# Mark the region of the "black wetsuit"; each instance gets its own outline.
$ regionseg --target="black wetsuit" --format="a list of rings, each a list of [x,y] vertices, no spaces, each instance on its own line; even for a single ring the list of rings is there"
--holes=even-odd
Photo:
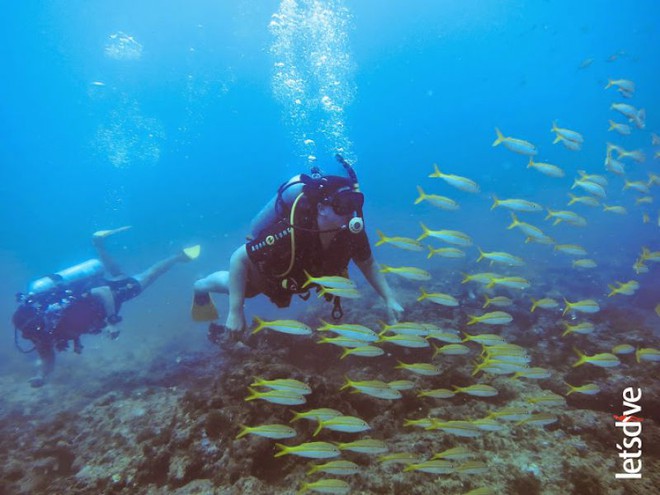
[[[75,348],[80,349],[79,337],[86,333],[93,334],[101,332],[111,319],[118,319],[117,314],[123,302],[133,298],[140,294],[142,288],[137,280],[131,277],[115,281],[103,281],[96,286],[109,286],[113,297],[115,306],[115,315],[108,315],[101,298],[92,294],[90,289],[83,292],[74,292],[63,297],[55,296],[49,300],[46,296],[31,296],[16,312],[30,309],[34,315],[27,324],[17,329],[22,332],[23,338],[34,342],[38,350],[44,347],[53,346],[58,350],[67,349],[69,341],[74,341]]]
[[[337,232],[327,249],[323,250],[315,216],[301,214],[296,216],[296,225],[304,228],[291,228],[287,220],[283,220],[263,229],[255,238],[246,244],[247,255],[265,277],[268,286],[263,292],[279,307],[288,307],[293,294],[307,292],[309,287],[301,288],[307,279],[305,271],[314,277],[334,275],[347,276],[347,270],[350,259],[359,262],[366,261],[371,255],[371,248],[365,230],[355,235],[346,229]],[[246,296],[251,297],[257,293],[248,280]],[[296,250],[292,261],[292,249]]]

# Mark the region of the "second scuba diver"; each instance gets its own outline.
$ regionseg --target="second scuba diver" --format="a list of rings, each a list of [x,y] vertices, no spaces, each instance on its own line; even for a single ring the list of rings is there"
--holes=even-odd
[[[195,321],[212,321],[220,317],[209,293],[229,294],[229,308],[224,328],[230,331],[241,331],[248,328],[244,313],[244,300],[263,293],[278,307],[288,307],[294,294],[309,295],[308,274],[314,277],[338,275],[348,277],[348,263],[353,260],[370,284],[385,302],[389,324],[396,323],[403,311],[372,255],[370,243],[364,230],[362,211],[365,196],[360,192],[355,170],[338,154],[337,159],[346,171],[346,176],[322,175],[316,167],[310,175],[298,175],[281,185],[278,192],[253,222],[253,238],[235,250],[230,259],[229,270],[215,272],[195,283],[192,316]],[[342,316],[339,299],[335,295],[333,315],[336,319]],[[211,325],[209,337],[213,340]]]
[[[12,318],[16,333],[16,346],[23,352],[37,351],[40,358],[39,373],[29,381],[34,388],[44,385],[47,376],[54,370],[55,352],[67,349],[72,340],[74,352],[82,352],[81,334],[98,334],[105,330],[112,339],[119,335],[116,325],[122,320],[118,313],[123,303],[134,298],[177,263],[196,259],[200,252],[200,246],[192,246],[175,255],[156,263],[142,273],[127,277],[105,250],[104,241],[108,236],[127,230],[129,226],[118,229],[99,231],[92,236],[99,259],[92,259],[54,274],[43,277],[31,283],[27,293],[18,293],[17,298],[20,304]],[[34,346],[31,350],[23,350],[18,343],[18,330],[23,338],[32,342]]]

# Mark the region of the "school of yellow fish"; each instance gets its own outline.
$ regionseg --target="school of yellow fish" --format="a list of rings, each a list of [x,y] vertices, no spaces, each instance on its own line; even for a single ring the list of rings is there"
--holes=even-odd
[[[353,323],[334,324],[323,321],[317,329],[295,320],[265,321],[256,317],[253,334],[265,329],[296,335],[317,335],[318,343],[339,346],[342,351],[340,359],[375,358],[384,354],[388,345],[432,350],[431,358],[420,362],[397,362],[402,378],[389,382],[373,379],[355,379],[348,376],[341,390],[364,394],[378,400],[399,400],[406,394],[441,400],[464,394],[478,399],[498,395],[498,389],[485,383],[435,389],[415,388],[424,383],[424,377],[442,374],[437,359],[465,359],[466,355],[474,361],[473,376],[509,375],[513,379],[543,380],[551,376],[551,370],[531,366],[528,350],[494,333],[467,333],[470,328],[499,328],[512,322],[514,317],[505,310],[521,300],[523,291],[534,293],[533,283],[523,277],[495,272],[464,273],[462,284],[475,284],[484,298],[482,314],[469,314],[461,336],[459,330],[434,323],[405,321],[375,329]],[[487,473],[489,465],[475,458],[478,453],[461,446],[419,457],[409,452],[390,452],[386,441],[367,437],[350,442],[305,441],[290,445],[277,444],[276,457],[291,455],[312,459],[336,459],[312,466],[308,472],[344,477],[359,473],[362,468],[350,460],[337,459],[346,451],[376,456],[381,465],[402,464],[404,472],[422,472],[440,475],[470,475]],[[490,411],[486,417],[461,420],[445,420],[436,417],[406,418],[401,425],[462,437],[472,438],[514,427],[537,427],[555,423],[566,398],[549,391],[527,398],[528,407],[508,407]],[[595,269],[597,264],[580,244],[557,242],[540,228],[521,219],[521,215],[545,211],[540,204],[521,198],[501,199],[494,195],[491,209],[504,208],[510,212],[511,222],[507,229],[521,231],[526,242],[538,243],[572,258],[571,267],[577,270]],[[427,245],[428,257],[465,258],[473,239],[464,232],[441,229],[420,222],[421,234],[416,238],[386,235],[379,230],[376,246],[388,246],[413,252],[423,252],[425,248],[421,241],[441,241],[443,246]],[[627,150],[618,144],[606,143],[605,170],[623,178],[623,189],[637,196],[634,204],[641,209],[643,223],[650,223],[650,213],[642,208],[655,202],[654,187],[660,185],[660,176],[650,171],[647,180],[634,180],[626,175],[626,159],[642,164],[646,158],[641,150]],[[600,312],[599,295],[587,294],[580,300],[558,299],[542,294],[529,298],[530,311],[555,310],[573,317],[560,322],[565,329],[561,337],[570,338],[572,334],[591,334],[596,328],[587,315]],[[261,400],[287,406],[305,405],[307,395],[313,392],[306,383],[283,377],[267,379],[257,377],[250,387],[245,401]],[[567,206],[579,205],[597,207],[614,214],[628,214],[628,209],[621,205],[605,203],[609,181],[605,176],[578,170],[570,191]],[[620,356],[633,362],[660,363],[660,350],[621,343],[607,352],[588,354],[574,347],[577,357],[572,367],[588,364],[604,368],[621,365]],[[301,419],[316,422],[315,437],[324,430],[358,434],[370,431],[371,426],[364,420],[330,408],[295,411],[291,423]],[[420,283],[417,302],[456,308],[462,303],[452,294],[432,291],[432,275],[421,267],[380,265],[382,272]],[[498,128],[493,147],[501,146],[528,159],[527,167],[552,178],[563,178],[567,172],[558,165],[534,161],[539,149],[528,141],[504,135]],[[660,258],[658,247],[640,246],[640,254],[631,269],[630,281],[612,281],[604,298],[634,295],[641,285],[635,277],[650,271]],[[609,130],[623,136],[645,129],[646,112],[627,103],[614,102],[610,108],[623,116],[628,122],[609,121]],[[360,295],[354,283],[343,277],[310,277],[307,284],[315,284],[321,291],[355,299]],[[252,426],[242,425],[237,439],[250,434],[277,440],[293,438],[299,433],[288,424],[267,424]],[[525,266],[525,259],[503,251],[485,251],[479,246],[477,261],[510,270]],[[298,494],[310,491],[337,494],[349,493],[351,485],[342,479],[329,477],[303,483]],[[435,163],[428,177],[441,180],[456,189],[475,194],[481,189],[474,180],[445,172]],[[554,143],[576,152],[582,148],[584,137],[579,132],[561,127],[553,121]],[[450,197],[429,193],[418,185],[415,204],[426,203],[446,211],[459,209],[459,203]],[[588,219],[575,211],[545,208],[547,221],[581,227],[588,225]],[[610,79],[605,89],[615,88],[624,98],[633,98],[635,83],[624,79]],[[596,395],[601,390],[596,383],[567,384],[566,396],[573,394]],[[486,495],[494,492],[487,486],[469,491],[466,495]],[[499,287],[522,295],[516,299],[496,293]],[[652,133],[652,146],[660,146],[660,138]],[[413,382],[404,373],[419,376]],[[580,197],[573,192],[577,187],[584,193]],[[660,210],[656,224],[660,228]],[[659,303],[655,310],[660,318]]]

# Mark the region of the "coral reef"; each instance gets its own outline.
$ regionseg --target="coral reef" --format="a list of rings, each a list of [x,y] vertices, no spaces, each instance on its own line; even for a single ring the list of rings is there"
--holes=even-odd
[[[418,376],[395,368],[397,362],[429,362],[431,349],[408,349],[385,344],[386,355],[375,358],[352,356],[340,360],[341,348],[316,342],[317,336],[301,337],[265,331],[255,335],[222,335],[220,347],[172,360],[158,357],[144,369],[101,377],[77,390],[50,385],[51,391],[37,396],[5,380],[0,385],[5,392],[0,411],[0,494],[68,493],[73,494],[294,494],[304,481],[321,477],[305,475],[312,461],[291,455],[274,459],[276,441],[292,445],[312,440],[342,442],[368,437],[384,440],[391,452],[407,452],[422,459],[455,446],[469,447],[488,468],[484,473],[439,475],[420,472],[404,472],[402,465],[382,465],[375,455],[345,452],[341,456],[358,464],[359,473],[345,478],[353,493],[394,494],[463,493],[483,485],[497,493],[520,494],[598,494],[653,493],[660,484],[657,363],[637,363],[632,355],[621,356],[622,365],[614,370],[586,366],[570,367],[577,359],[571,347],[606,350],[622,340],[618,325],[633,321],[635,329],[626,330],[626,343],[652,345],[658,339],[629,306],[623,316],[616,307],[607,309],[607,317],[594,318],[598,330],[592,334],[561,337],[558,313],[529,313],[528,308],[515,307],[516,320],[500,330],[503,337],[527,348],[532,364],[552,371],[550,378],[538,380],[472,373],[480,347],[470,342],[470,356],[440,356],[433,359],[442,372],[437,376]],[[621,390],[627,386],[642,387],[643,447],[644,474],[642,480],[616,480],[613,475],[622,469],[616,445],[621,439],[611,415],[622,414]],[[474,420],[506,407],[524,407],[557,415],[557,422],[543,426],[508,422],[502,431],[487,432],[472,439],[441,431],[404,425],[404,420],[433,417],[444,420]],[[260,401],[245,402],[248,387],[256,377],[293,378],[307,383],[313,391],[302,406],[286,406]],[[367,435],[323,430],[313,438],[315,423],[302,420],[291,423],[291,410],[302,411],[326,406],[363,419],[372,427]],[[347,376],[357,380],[410,380],[416,384],[398,400],[384,400],[340,389]],[[417,398],[417,390],[467,385],[485,382],[499,390],[495,397],[474,397],[463,393],[449,399]],[[463,314],[471,312],[469,301],[460,313],[450,309],[412,307],[410,320],[431,321],[448,328],[464,329]],[[548,390],[565,397],[568,389],[564,381],[574,384],[597,382],[602,390],[596,395],[570,394],[564,406],[530,406],[528,399]],[[236,440],[241,425],[290,424],[298,431],[295,439],[277,441],[250,435]],[[346,305],[346,321],[363,323],[374,328],[379,324],[371,314],[361,315],[358,306]],[[320,316],[309,310],[302,319],[316,327]]]

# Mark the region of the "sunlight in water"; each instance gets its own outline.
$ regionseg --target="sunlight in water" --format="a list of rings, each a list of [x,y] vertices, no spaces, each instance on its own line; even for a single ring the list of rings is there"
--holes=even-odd
[[[120,31],[110,35],[104,50],[107,57],[118,60],[138,60],[141,58],[143,48],[141,44],[135,40],[133,36],[127,34]]]
[[[282,0],[278,12],[273,15],[269,27],[274,37],[271,52],[274,58],[273,89],[275,96],[284,105],[284,119],[291,129],[298,154],[311,162],[315,160],[316,152],[327,154],[342,152],[351,160],[351,142],[348,136],[345,121],[345,110],[354,98],[355,86],[352,77],[352,62],[348,47],[348,27],[351,16],[340,0]]]
[[[97,130],[94,144],[97,152],[111,163],[115,168],[125,168],[136,165],[155,165],[159,161],[161,153],[161,145],[165,138],[165,133],[162,125],[158,119],[143,116],[137,102],[124,98],[119,107],[111,111],[106,120]]]

